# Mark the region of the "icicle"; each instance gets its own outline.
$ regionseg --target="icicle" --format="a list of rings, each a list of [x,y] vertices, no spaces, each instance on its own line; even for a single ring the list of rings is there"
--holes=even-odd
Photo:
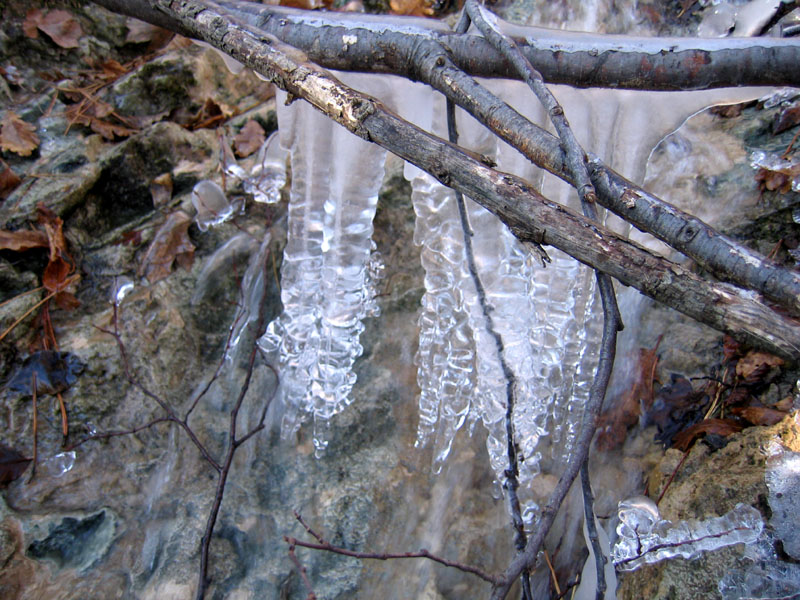
[[[378,192],[383,179],[385,151],[356,137],[302,101],[286,107],[283,93],[277,102],[282,144],[290,150],[293,173],[287,242],[282,270],[282,315],[270,324],[260,342],[264,350],[278,356],[281,384],[280,393],[286,406],[282,429],[286,437],[311,415],[314,421],[314,444],[318,456],[327,446],[328,420],[348,404],[355,379],[353,363],[363,350],[358,340],[363,328],[362,319],[377,313],[372,278],[378,271],[370,257],[374,247],[371,237]],[[344,80],[368,93],[380,91],[385,83],[380,79],[343,73]]]

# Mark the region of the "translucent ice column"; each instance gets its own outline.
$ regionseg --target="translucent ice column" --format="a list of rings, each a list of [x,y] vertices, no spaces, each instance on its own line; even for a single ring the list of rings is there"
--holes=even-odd
[[[378,263],[373,259],[372,224],[384,171],[385,151],[356,137],[305,102],[295,102],[285,107],[285,94],[277,100],[281,143],[290,150],[292,173],[287,238],[281,276],[283,313],[269,325],[260,343],[264,350],[277,357],[280,373],[280,394],[286,407],[282,425],[283,435],[288,435],[310,416],[314,423],[314,444],[318,454],[326,448],[328,420],[348,404],[355,379],[353,363],[363,350],[359,342],[363,318],[376,312],[372,279],[379,271]],[[384,84],[379,79],[347,74],[347,83],[372,94]]]

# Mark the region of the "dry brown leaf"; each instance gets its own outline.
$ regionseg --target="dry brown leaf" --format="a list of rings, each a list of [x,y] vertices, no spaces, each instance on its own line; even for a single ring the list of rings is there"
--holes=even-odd
[[[764,407],[749,406],[745,407],[732,409],[733,414],[743,418],[754,425],[763,426],[771,426],[776,424],[783,420],[787,415],[787,413],[776,409]]]
[[[657,351],[660,340],[653,349],[641,348],[638,364],[632,366],[636,373],[636,377],[614,409],[602,416],[598,428],[597,445],[599,449],[606,451],[616,447],[624,442],[628,428],[635,425],[639,420],[643,404],[647,411],[652,406],[654,398],[654,391],[653,386],[658,359]]]
[[[59,46],[63,48],[77,48],[79,44],[79,40],[83,34],[80,24],[75,20],[71,13],[60,9],[49,11],[49,12],[43,16],[37,24],[38,28],[45,33]]]
[[[702,421],[682,431],[675,436],[673,447],[683,451],[687,451],[695,440],[704,435],[713,434],[725,437],[737,432],[741,431],[743,427],[738,423],[730,419],[717,419],[715,418]]]
[[[429,0],[390,0],[390,13],[398,15],[419,16],[430,16],[434,14],[434,11]]]
[[[0,200],[5,200],[18,185],[20,184],[21,180],[11,168],[0,158]]]
[[[152,41],[155,36],[164,30],[159,27],[132,17],[127,17],[125,25],[128,31],[125,40],[126,44],[131,43],[135,44],[142,43],[148,43]]]
[[[775,191],[784,194],[789,193],[792,189],[792,183],[795,177],[800,176],[800,163],[788,167],[776,170],[772,170],[764,168],[759,168],[755,175],[755,179],[759,184],[760,190]]]
[[[0,148],[5,151],[13,152],[22,156],[29,156],[39,145],[40,141],[36,133],[36,127],[22,120],[17,114],[12,111],[7,111],[3,119],[0,131]]]
[[[191,266],[195,248],[188,236],[188,229],[193,219],[183,211],[179,210],[169,215],[165,222],[159,229],[145,255],[139,269],[139,276],[145,276],[151,284],[167,277],[171,272],[173,263],[177,261],[184,268]]]
[[[784,364],[784,360],[776,356],[760,351],[752,350],[739,360],[736,366],[736,375],[747,380],[758,379],[767,373],[772,367],[779,367]]]
[[[164,205],[172,198],[173,184],[171,173],[165,173],[153,179],[153,180],[149,188],[153,201],[154,206],[158,208]]]
[[[772,131],[774,135],[779,134],[799,124],[800,124],[800,102],[795,102],[790,106],[783,109],[776,117],[772,124]]]
[[[117,137],[127,137],[134,134],[137,130],[111,122],[105,117],[116,116],[111,105],[95,98],[85,99],[81,102],[68,106],[65,113],[70,121],[70,125],[77,124],[87,126],[107,140],[112,141]]]
[[[31,39],[38,39],[38,26],[44,16],[40,8],[35,8],[28,11],[22,25],[23,32],[25,36]]]
[[[242,158],[249,156],[258,150],[265,141],[265,132],[259,123],[254,120],[250,120],[244,126],[237,135],[233,139],[236,155]]]
[[[34,248],[47,248],[49,245],[46,233],[42,231],[27,230],[11,231],[0,230],[0,249],[16,251],[23,251]]]

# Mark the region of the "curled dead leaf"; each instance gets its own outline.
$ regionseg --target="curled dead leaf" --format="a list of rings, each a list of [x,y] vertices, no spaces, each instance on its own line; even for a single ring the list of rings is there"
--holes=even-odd
[[[158,208],[166,204],[172,198],[173,184],[171,173],[165,173],[153,179],[149,188],[153,201],[154,206]]]
[[[783,366],[784,360],[778,357],[762,351],[750,350],[743,358],[739,360],[736,366],[736,375],[748,381],[755,381],[763,377],[771,368]]]
[[[777,424],[786,417],[788,413],[782,411],[766,407],[749,406],[745,407],[737,408],[732,409],[732,413],[746,420],[754,425],[763,426],[771,426]]]
[[[35,126],[22,120],[17,114],[12,111],[6,111],[0,130],[0,148],[5,151],[13,152],[22,156],[29,156],[39,145],[40,141],[37,135]]]
[[[34,248],[46,248],[50,246],[45,232],[36,230],[24,230],[12,231],[0,230],[0,249],[10,250],[19,252]]]
[[[189,268],[192,264],[195,248],[188,236],[188,229],[192,222],[192,218],[183,211],[179,210],[171,214],[157,232],[143,259],[139,269],[139,276],[145,276],[151,284],[167,277],[170,273],[174,262],[185,268]]]
[[[11,193],[21,182],[20,177],[0,158],[0,200],[6,199]]]
[[[695,441],[702,436],[710,434],[714,434],[722,437],[726,437],[743,429],[742,425],[730,419],[717,419],[715,418],[702,421],[682,431],[675,436],[673,447],[679,450],[684,451],[688,450]]]

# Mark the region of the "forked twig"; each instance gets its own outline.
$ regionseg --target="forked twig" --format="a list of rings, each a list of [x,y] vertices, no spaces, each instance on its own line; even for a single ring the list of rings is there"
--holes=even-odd
[[[451,567],[476,576],[494,585],[499,583],[500,579],[477,567],[446,559],[432,553],[425,549],[421,549],[417,552],[395,553],[381,553],[359,552],[335,546],[325,541],[323,537],[311,528],[295,510],[295,517],[309,534],[316,539],[319,543],[304,542],[290,536],[284,536],[284,541],[289,545],[330,552],[359,559],[382,560],[417,558],[425,558],[446,566]]]

